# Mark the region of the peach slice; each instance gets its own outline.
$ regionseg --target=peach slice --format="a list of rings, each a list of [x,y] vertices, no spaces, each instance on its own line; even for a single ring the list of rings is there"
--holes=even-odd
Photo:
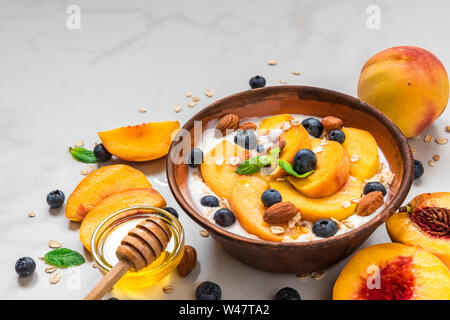
[[[311,147],[313,151],[319,149],[319,148],[324,151],[316,151],[317,167],[314,173],[305,178],[299,178],[292,176],[288,176],[288,181],[301,193],[305,196],[313,198],[320,198],[329,196],[337,192],[348,180],[350,169],[350,164],[346,152],[340,143],[333,141],[325,141],[323,146],[321,145],[322,139],[311,139]]]
[[[168,152],[173,138],[180,126],[178,121],[165,121],[163,122],[151,122],[139,125],[123,127],[111,130],[100,132],[98,134],[104,146],[110,153],[123,160],[138,162],[153,160],[165,156]]]
[[[159,192],[151,188],[146,188],[144,189],[135,189],[125,190],[111,195],[101,201],[91,210],[89,212],[81,223],[79,234],[80,239],[87,250],[91,251],[90,245],[92,236],[97,226],[110,215],[118,211],[131,207],[140,205],[151,206],[161,208],[166,207],[166,202]]]
[[[303,195],[296,190],[290,183],[283,181],[270,182],[270,188],[278,190],[281,193],[283,201],[288,201],[293,203],[301,213],[304,220],[314,222],[320,219],[328,219],[332,217],[340,221],[345,219],[356,212],[356,204],[351,201],[354,199],[360,199],[362,191],[362,182],[353,178],[349,178],[346,184],[336,193],[327,197],[321,198],[310,198]]]
[[[379,164],[378,146],[373,136],[367,131],[354,128],[343,128],[342,130],[346,137],[343,146],[349,158],[350,159],[356,159],[350,163],[350,174],[358,179],[363,180],[373,177],[378,171],[380,163]]]
[[[264,240],[271,241],[281,242],[285,236],[296,239],[303,233],[308,232],[303,227],[297,226],[291,229],[287,229],[287,224],[268,224],[263,220],[263,216],[266,209],[261,200],[262,193],[269,188],[269,184],[264,179],[256,175],[251,176],[243,176],[235,182],[232,191],[232,195],[230,205],[237,219],[243,228],[249,233],[255,235]],[[276,234],[271,231],[271,226],[278,226],[286,230],[285,233]]]
[[[238,166],[237,164],[233,162],[233,158],[237,159],[244,160],[246,156],[246,150],[226,140],[224,140],[219,143],[209,152],[204,156],[204,160],[200,167],[202,176],[205,182],[214,193],[221,198],[226,198],[229,202],[231,198],[232,188],[233,184],[241,175],[234,172]]]
[[[279,128],[283,122],[290,122],[288,121],[295,119],[289,114],[279,114],[281,115],[277,115],[266,118],[262,120],[259,127],[258,126],[258,131],[262,134],[266,133],[271,130]]]
[[[409,212],[402,212],[394,213],[386,222],[386,228],[392,241],[402,243],[411,246],[419,246],[434,254],[444,262],[450,270],[450,222],[448,210],[450,209],[450,192],[438,192],[440,193],[423,194],[415,197],[407,206]],[[435,213],[438,219],[432,217]]]
[[[419,247],[412,247],[396,243],[386,243],[372,246],[361,250],[354,255],[343,269],[334,286],[333,295],[333,300],[443,300],[450,299],[450,273],[446,266],[434,255]]]
[[[111,165],[103,167],[92,172],[81,181],[69,197],[66,204],[65,213],[66,217],[71,220],[81,222],[89,211],[103,199],[114,193],[133,188],[151,188],[152,186],[143,173],[127,165]]]

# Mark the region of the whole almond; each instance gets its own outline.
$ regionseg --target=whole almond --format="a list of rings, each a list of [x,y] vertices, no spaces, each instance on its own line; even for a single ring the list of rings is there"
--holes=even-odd
[[[325,116],[321,121],[322,124],[324,128],[328,131],[334,130],[337,129],[341,129],[343,125],[343,121],[341,119],[331,116]]]
[[[216,127],[216,129],[222,133],[222,136],[225,136],[227,130],[235,130],[238,128],[239,124],[239,117],[234,114],[227,114],[222,117],[219,121]]]
[[[384,199],[383,195],[381,191],[375,191],[367,194],[361,199],[357,207],[357,215],[362,216],[366,216],[371,214],[375,212],[378,208],[382,206]]]
[[[243,131],[248,130],[256,130],[257,128],[256,124],[255,124],[251,122],[245,122],[247,123],[240,124],[238,129]]]
[[[177,269],[180,275],[184,277],[188,275],[192,270],[194,270],[197,264],[197,255],[196,250],[192,246],[186,245],[184,249],[184,252],[183,257],[180,263],[178,264]]]
[[[297,214],[297,210],[294,204],[290,202],[280,202],[274,204],[267,209],[264,214],[263,219],[266,223],[275,224],[286,223]]]

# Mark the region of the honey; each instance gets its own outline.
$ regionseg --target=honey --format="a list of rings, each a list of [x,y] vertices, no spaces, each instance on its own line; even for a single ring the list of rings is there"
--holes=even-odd
[[[96,229],[92,237],[91,248],[93,248],[93,256],[99,270],[103,273],[108,272],[117,263],[118,259],[115,252],[121,241],[132,228],[147,218],[153,216],[157,216],[166,222],[172,234],[169,242],[166,248],[156,260],[146,267],[137,272],[133,270],[128,271],[117,283],[115,287],[122,289],[144,288],[152,286],[172,272],[177,266],[182,258],[184,246],[184,231],[178,219],[166,211],[158,208],[146,206],[133,207],[114,213],[105,219]]]

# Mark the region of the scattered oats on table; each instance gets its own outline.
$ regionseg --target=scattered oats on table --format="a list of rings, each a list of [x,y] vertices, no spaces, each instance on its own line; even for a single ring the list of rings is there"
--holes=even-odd
[[[197,102],[192,101],[190,102],[189,102],[187,106],[191,108],[196,106],[197,104]]]
[[[33,212],[32,212],[28,214],[28,217],[32,218],[36,216],[37,215]]]
[[[174,109],[175,112],[177,113],[181,112],[182,108],[180,105],[177,105]]]
[[[204,230],[200,230],[200,235],[205,238],[208,237],[209,237],[209,235],[208,231]]]
[[[192,92],[189,92],[189,91],[185,93],[185,96],[189,98],[192,97],[193,93],[192,95]]]
[[[288,82],[284,80],[279,80],[280,84],[287,84]]]
[[[81,147],[85,145],[85,142],[84,141],[80,141],[78,142],[73,146],[77,147]]]
[[[313,271],[315,272],[311,272],[310,277],[311,275],[311,278],[315,280],[319,280],[323,278],[325,276],[325,272],[323,271]]]
[[[296,70],[293,70],[292,73],[294,75],[300,75],[301,74],[300,71]]]
[[[137,110],[141,113],[144,113],[148,111],[144,108],[140,108]]]
[[[450,126],[446,126],[445,129],[446,132],[450,132]]]
[[[87,169],[82,170],[80,173],[83,175],[87,175],[94,171],[95,171],[95,166],[93,165],[89,165],[85,168]]]
[[[162,291],[167,294],[169,294],[174,291],[174,287],[170,286],[165,286],[167,287],[163,287]]]
[[[208,89],[204,92],[207,97],[212,97],[213,96],[213,92],[209,89]]]
[[[201,101],[200,100],[200,98],[196,96],[195,95],[192,99],[192,101],[197,102]]]
[[[59,273],[55,273],[50,277],[49,282],[51,284],[55,284],[59,282],[61,278],[60,274]]]
[[[54,266],[49,266],[51,267],[46,267],[45,270],[46,273],[52,273],[56,271],[58,269]]]
[[[443,145],[448,143],[448,139],[446,138],[436,138],[435,141],[437,144]]]
[[[307,273],[298,273],[296,276],[297,279],[304,280],[308,279],[309,274]]]
[[[434,155],[433,155],[432,159],[437,162],[438,161],[440,160],[440,155],[436,154]]]
[[[428,164],[430,167],[434,167],[434,161],[433,160],[429,160],[428,163]]]
[[[273,66],[277,65],[278,62],[275,60],[270,60],[269,62],[268,60],[268,65]]]
[[[53,248],[53,249],[62,247],[62,243],[60,241],[56,240],[51,240],[48,242],[48,246],[51,248]]]
[[[433,137],[431,135],[427,134],[424,138],[424,142],[426,143],[430,143],[433,139]]]

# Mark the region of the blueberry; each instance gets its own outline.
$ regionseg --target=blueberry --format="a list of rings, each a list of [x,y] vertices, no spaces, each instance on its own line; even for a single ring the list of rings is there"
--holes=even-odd
[[[414,179],[418,179],[419,178],[423,175],[424,171],[424,168],[422,164],[419,160],[414,160]]]
[[[208,207],[217,207],[220,205],[217,197],[211,195],[207,195],[207,196],[202,197],[200,203],[201,201],[201,205]]]
[[[99,162],[104,162],[109,161],[112,157],[111,153],[108,152],[102,143],[95,145],[93,152],[95,157]]]
[[[202,150],[198,148],[195,148],[191,150],[189,159],[188,160],[188,165],[193,168],[197,167],[201,165],[203,161],[203,152]]]
[[[276,293],[275,298],[275,300],[301,300],[300,293],[299,295],[298,291],[290,287],[286,287],[281,289]]]
[[[323,129],[323,127],[321,123],[318,119],[312,118],[308,118],[302,121],[303,128],[304,127],[308,133],[314,137],[318,138],[322,135]]]
[[[220,286],[213,282],[209,281],[205,281],[200,284],[197,287],[195,291],[195,296],[196,300],[220,300],[222,295],[221,289]]]
[[[23,277],[27,277],[33,274],[36,268],[36,264],[34,260],[30,257],[26,256],[21,258],[17,260],[15,266],[15,270],[19,276]]]
[[[263,153],[266,149],[264,145],[260,144],[259,143],[256,147],[256,151],[259,153]]]
[[[334,221],[327,219],[323,219],[316,221],[314,225],[313,224],[312,232],[317,236],[323,238],[327,238],[333,236],[338,231],[338,227],[336,223]]]
[[[214,215],[214,219],[218,225],[219,224],[220,226],[227,227],[232,225],[235,223],[236,219],[235,215],[228,209],[227,208],[224,208],[217,210]]]
[[[177,210],[172,207],[166,207],[162,209],[168,212],[174,216],[178,219],[179,218],[179,214],[178,214]]]
[[[280,192],[274,189],[269,189],[265,191],[264,191],[261,197],[261,201],[263,202],[264,206],[269,207],[276,203],[280,202],[282,201],[282,197]]]
[[[63,192],[59,190],[53,190],[55,191],[51,191],[47,196],[46,200],[48,204],[52,209],[59,208],[63,205],[65,200],[65,196]]]
[[[384,197],[387,193],[385,186],[379,182],[368,182],[365,186],[363,190],[363,194],[365,195],[371,192],[377,191],[381,191]]]
[[[299,174],[303,174],[312,170],[315,170],[317,165],[317,160],[315,154],[311,150],[307,149],[300,149],[296,154],[293,161],[293,169]]]
[[[266,81],[264,77],[257,75],[256,75],[249,80],[249,84],[252,89],[265,87],[266,83]]]
[[[333,130],[328,133],[328,140],[335,141],[341,143],[341,144],[344,143],[346,137],[345,136],[344,132],[341,130],[335,129],[337,130]]]
[[[257,137],[254,130],[245,130],[237,133],[234,137],[234,143],[242,147],[243,148],[251,150],[255,149],[258,144],[257,139]]]

